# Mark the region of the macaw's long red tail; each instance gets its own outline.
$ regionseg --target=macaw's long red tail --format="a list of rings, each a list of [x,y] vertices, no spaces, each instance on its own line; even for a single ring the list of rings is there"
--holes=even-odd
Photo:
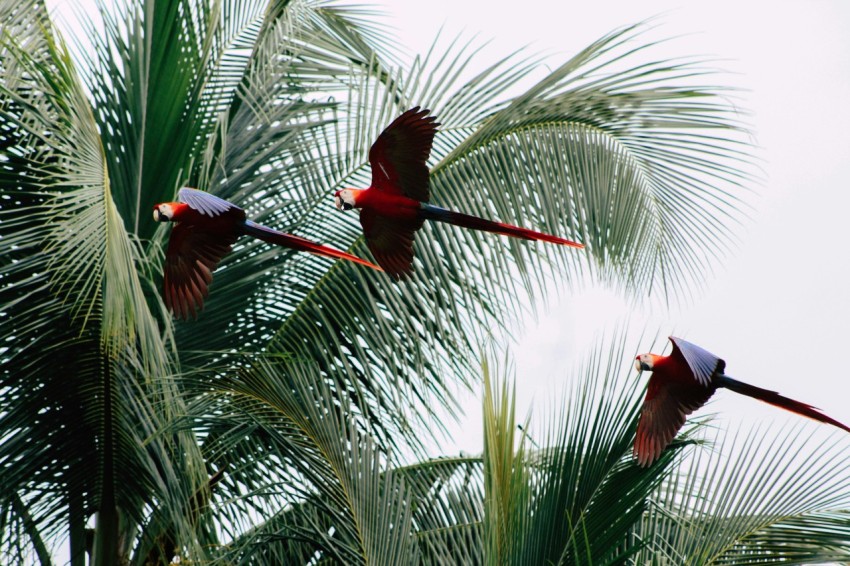
[[[774,391],[764,389],[745,383],[735,380],[727,376],[719,376],[720,386],[736,392],[765,402],[770,404],[807,417],[815,420],[833,425],[850,433],[850,427],[839,422],[822,413],[815,408],[807,404],[785,397]]]
[[[578,243],[552,235],[503,223],[496,222],[434,206],[422,203],[420,209],[422,218],[443,222],[462,227],[530,240],[537,240],[579,248],[584,248],[583,244]]]
[[[352,261],[379,271],[383,271],[380,267],[367,261],[355,256],[295,235],[283,233],[250,221],[246,221],[244,228],[245,233],[266,242],[300,251],[304,251],[327,257]]]

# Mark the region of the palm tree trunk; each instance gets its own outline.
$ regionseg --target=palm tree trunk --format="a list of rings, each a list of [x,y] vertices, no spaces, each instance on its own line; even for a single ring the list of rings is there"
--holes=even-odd
[[[69,490],[69,522],[70,566],[85,566],[86,562],[86,554],[87,550],[85,525],[86,521],[84,505],[84,501],[79,489],[72,487]]]
[[[104,401],[103,414],[104,424],[103,435],[102,474],[100,503],[96,518],[94,541],[91,564],[95,566],[119,564],[119,515],[116,503],[114,477],[114,415],[112,383],[112,366],[108,356],[104,354],[103,358],[103,397]]]

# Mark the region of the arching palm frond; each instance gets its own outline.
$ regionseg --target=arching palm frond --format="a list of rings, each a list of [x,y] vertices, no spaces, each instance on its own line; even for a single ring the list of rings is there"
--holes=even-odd
[[[434,170],[434,196],[453,206],[470,203],[474,212],[566,235],[586,244],[603,279],[626,287],[630,293],[644,294],[654,287],[673,297],[686,294],[732,241],[730,227],[739,223],[743,212],[742,184],[752,179],[746,129],[739,114],[726,97],[726,91],[703,84],[710,72],[704,67],[687,61],[638,61],[638,55],[653,48],[653,43],[631,47],[642,27],[633,25],[602,38],[517,97],[495,109],[467,138],[445,154]],[[540,247],[543,257],[560,257],[560,264],[575,267],[574,255],[556,248]],[[520,262],[517,245],[504,244]],[[495,277],[495,269],[487,271],[487,278]]]
[[[531,426],[519,437],[510,394],[505,387],[485,397],[485,475],[487,515],[485,526],[487,563],[512,564],[607,564],[628,562],[643,543],[631,538],[631,530],[648,506],[651,492],[670,471],[675,462],[678,445],[652,468],[641,468],[632,458],[631,449],[641,401],[641,390],[622,369],[626,353],[624,335],[603,340],[577,372],[569,396],[546,425]]]
[[[411,564],[411,509],[403,478],[388,469],[388,456],[377,445],[354,410],[337,405],[328,382],[312,364],[264,358],[250,360],[250,367],[219,378],[212,388],[201,382],[210,392],[192,408],[202,415],[228,412],[228,425],[241,427],[240,436],[249,433],[256,440],[233,452],[233,434],[209,421],[204,448],[211,462],[225,471],[215,498],[233,520],[231,526],[247,525],[244,518],[253,508],[265,510],[267,519],[262,526],[229,533],[235,539],[228,543],[229,550],[223,548],[225,561],[255,561],[263,557],[276,560],[288,556],[327,556],[349,564]],[[245,464],[269,471],[260,477],[231,458],[242,451]],[[250,486],[252,491],[244,492],[242,486]]]
[[[850,482],[846,473],[850,451],[846,438],[838,435],[817,435],[812,424],[782,429],[758,428],[740,432],[719,432],[713,450],[699,450],[664,482],[653,497],[656,504],[636,530],[641,538],[649,540],[659,555],[675,563],[739,564],[789,563],[798,564],[845,562],[850,558],[848,511],[850,507]]]
[[[483,564],[485,499],[483,478],[484,468],[482,457],[461,455],[457,457],[441,457],[395,469],[396,473],[403,477],[409,494],[413,511],[414,538],[422,564],[472,564]]]

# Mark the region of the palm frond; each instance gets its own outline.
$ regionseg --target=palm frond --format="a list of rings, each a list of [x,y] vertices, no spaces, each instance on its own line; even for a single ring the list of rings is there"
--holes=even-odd
[[[643,544],[631,537],[631,530],[647,507],[649,495],[670,470],[676,459],[676,448],[670,451],[652,468],[640,468],[630,454],[642,399],[641,390],[623,369],[627,336],[621,333],[601,340],[600,345],[579,369],[571,392],[549,423],[529,427],[535,443],[531,444],[525,435],[512,450],[510,430],[516,430],[516,421],[508,416],[512,412],[501,394],[501,409],[494,407],[485,411],[485,428],[503,431],[497,452],[485,445],[485,462],[494,457],[494,469],[502,470],[502,480],[494,484],[486,496],[501,502],[499,528],[489,524],[488,562],[520,564],[545,563],[572,564],[598,564],[621,563],[630,559]],[[504,459],[511,452],[516,460]]]
[[[269,513],[269,519],[262,527],[237,533],[231,546],[242,561],[262,555],[289,555],[301,540],[312,544],[311,551],[337,557],[348,563],[398,564],[411,562],[411,511],[403,478],[387,469],[387,456],[371,438],[358,414],[337,404],[333,390],[343,385],[321,377],[314,367],[302,363],[265,358],[252,360],[249,369],[218,378],[206,399],[193,406],[203,415],[210,414],[209,403],[233,415],[230,423],[245,423],[236,437],[210,427],[204,448],[225,471],[226,479],[221,483],[222,497],[236,517],[257,504],[261,508],[275,505],[283,511]],[[252,451],[249,469],[232,460],[234,442],[248,431],[262,442],[244,446]],[[227,493],[241,485],[252,486],[251,492]],[[255,466],[269,473],[258,475]],[[202,387],[209,388],[208,381],[200,381]],[[310,552],[301,547],[300,553]]]
[[[806,424],[784,429],[757,428],[739,433],[719,433],[713,450],[699,450],[661,485],[653,498],[657,504],[646,518],[640,530],[644,538],[650,539],[669,559],[688,563],[751,564],[777,563],[800,564],[847,561],[850,556],[850,524],[847,520],[850,486],[846,471],[850,454],[850,445],[843,435],[819,436],[813,433],[814,425]]]
[[[488,564],[502,564],[511,562],[517,544],[522,544],[514,535],[521,531],[517,523],[523,510],[528,508],[532,493],[529,488],[531,471],[525,464],[525,444],[519,438],[515,438],[517,427],[515,416],[515,393],[510,390],[506,381],[493,387],[486,363],[484,367],[484,484],[485,488],[484,553]]]
[[[484,545],[484,466],[481,456],[461,456],[455,457],[441,457],[394,469],[395,473],[403,476],[413,509],[413,525],[415,541],[422,564],[482,564]]]
[[[472,203],[472,212],[563,234],[587,245],[602,280],[618,284],[632,293],[643,294],[654,288],[673,298],[693,287],[732,242],[732,227],[741,222],[745,205],[743,186],[753,180],[745,125],[737,108],[728,102],[729,92],[703,82],[712,72],[698,61],[639,61],[638,56],[654,47],[652,43],[633,45],[643,26],[632,26],[605,36],[503,107],[498,107],[467,138],[445,154],[433,172],[435,198],[451,206]],[[547,246],[538,250],[545,258],[558,259],[561,269],[576,272],[582,260]],[[518,248],[504,245],[505,251],[523,266]]]

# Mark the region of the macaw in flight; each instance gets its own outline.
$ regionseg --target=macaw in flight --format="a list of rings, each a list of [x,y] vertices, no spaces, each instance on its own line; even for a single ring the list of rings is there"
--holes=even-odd
[[[231,251],[232,247],[240,235],[249,235],[266,242],[327,257],[345,259],[379,270],[378,266],[357,257],[294,235],[283,233],[248,220],[244,210],[225,200],[205,192],[190,188],[181,188],[178,193],[179,202],[160,203],[154,206],[153,217],[157,222],[176,222],[169,239],[164,266],[164,297],[166,306],[178,318],[186,319],[202,309],[209,285],[212,281],[212,272],[224,255]]]
[[[636,356],[635,367],[639,372],[652,370],[638,425],[633,452],[641,466],[647,466],[656,460],[684,424],[687,415],[704,405],[718,388],[725,388],[818,421],[830,424],[849,432],[850,428],[822,413],[810,405],[785,397],[776,392],[764,389],[733,379],[725,374],[725,361],[696,345],[671,335],[672,351],[668,357],[649,353]]]
[[[420,110],[418,106],[401,114],[382,132],[370,149],[369,157],[372,173],[372,183],[368,189],[346,188],[335,192],[335,205],[340,210],[361,209],[360,218],[367,244],[379,265],[395,279],[402,279],[412,273],[414,235],[427,219],[468,228],[530,240],[538,240],[580,248],[584,245],[555,236],[511,225],[488,220],[427,204],[429,197],[429,171],[426,164],[438,125],[428,109]]]

